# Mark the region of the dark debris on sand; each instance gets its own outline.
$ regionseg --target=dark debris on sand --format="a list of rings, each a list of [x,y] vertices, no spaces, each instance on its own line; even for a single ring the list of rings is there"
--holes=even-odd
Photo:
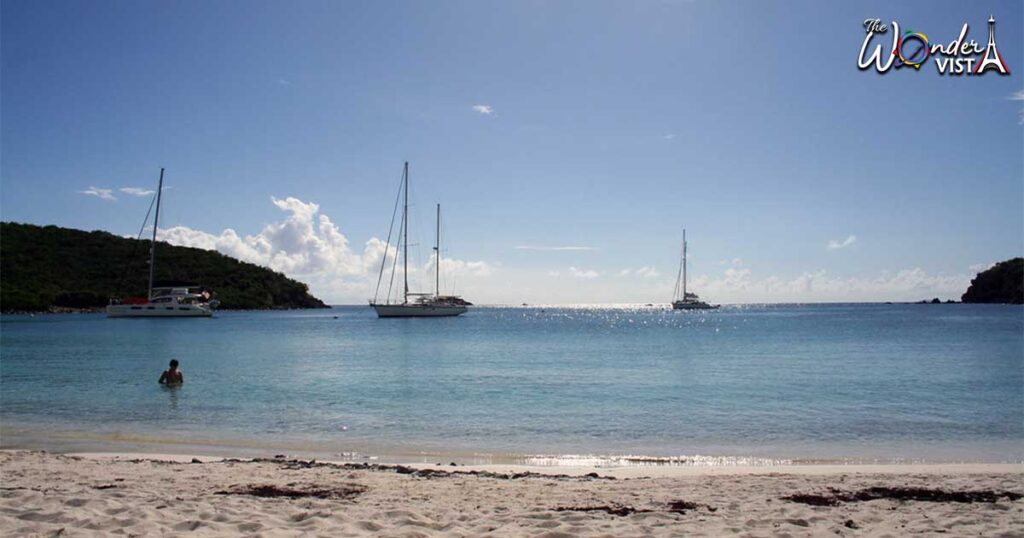
[[[1003,498],[1014,501],[1024,498],[1022,494],[1006,491],[1001,492],[989,490],[975,491],[949,491],[934,489],[902,487],[873,487],[854,492],[841,492],[833,489],[831,494],[795,494],[781,499],[816,506],[837,506],[845,502],[859,502],[886,499],[904,501],[972,503],[978,502],[991,503],[997,502]]]
[[[608,514],[622,517],[637,513],[649,513],[653,510],[645,509],[637,509],[629,506],[617,505],[613,504],[611,505],[581,506],[571,507],[560,506],[552,509],[557,512],[564,512],[568,511],[577,512],[604,512]]]
[[[287,498],[291,499],[312,497],[313,498],[350,500],[365,492],[367,487],[356,484],[347,484],[340,487],[312,487],[304,489],[299,489],[266,484],[261,485],[254,485],[234,486],[230,489],[214,492],[218,495],[246,495],[267,498]]]
[[[837,506],[841,504],[838,498],[832,495],[806,494],[795,494],[781,498],[784,500],[815,506]]]
[[[702,508],[706,509],[710,512],[715,512],[718,508],[706,504],[698,503],[682,500],[675,500],[677,501],[672,501],[668,504],[669,508],[668,511],[671,512],[683,514],[688,510],[696,510]]]
[[[392,472],[425,478],[444,478],[460,476],[474,476],[484,478],[507,480],[513,480],[527,478],[538,478],[562,480],[617,480],[611,476],[601,476],[594,472],[581,476],[544,474],[532,472],[506,473],[501,473],[486,471],[474,471],[445,470],[426,468],[420,469],[403,465],[392,465],[369,463],[321,463],[314,460],[287,460],[276,457],[274,459],[258,458],[250,461],[256,463],[272,463],[280,465],[287,470],[298,470],[322,467],[334,468],[348,470],[360,470]],[[228,459],[222,461],[236,463],[245,463],[246,460]]]
[[[350,469],[388,471],[420,477],[431,478],[441,478],[457,476],[469,476],[505,480],[513,480],[527,478],[538,478],[564,480],[590,480],[594,479],[615,480],[615,477],[607,476],[600,476],[596,473],[592,473],[582,476],[575,476],[563,474],[556,475],[531,472],[507,473],[500,473],[488,471],[450,471],[427,468],[419,469],[402,465],[389,465],[358,463],[349,463],[342,467]]]
[[[559,512],[573,511],[576,512],[603,512],[611,515],[623,517],[631,515],[635,513],[652,513],[658,511],[653,509],[642,509],[624,505],[613,504],[607,505],[579,506],[560,506],[553,509],[554,511]],[[667,511],[671,513],[684,514],[689,510],[697,510],[701,508],[705,508],[710,512],[715,512],[717,508],[704,504],[681,500],[668,502]]]

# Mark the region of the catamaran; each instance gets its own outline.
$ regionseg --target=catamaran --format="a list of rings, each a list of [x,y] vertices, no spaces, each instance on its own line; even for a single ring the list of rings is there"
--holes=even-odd
[[[209,292],[194,284],[179,282],[154,282],[155,254],[164,171],[162,167],[156,195],[153,235],[150,252],[148,293],[146,297],[130,297],[122,300],[112,299],[107,308],[107,317],[210,317],[218,304],[218,300],[212,300]]]
[[[672,305],[674,310],[698,310],[717,309],[721,305],[711,305],[703,301],[695,294],[687,291],[687,249],[686,232],[684,228],[683,235],[682,252],[680,266],[674,291]]]
[[[397,264],[397,257],[395,257],[388,285],[388,289],[383,302],[378,301],[385,265],[388,257],[386,253],[390,252],[391,230],[390,228],[374,297],[370,303],[380,318],[404,317],[448,317],[461,315],[467,311],[467,306],[471,304],[457,295],[440,295],[440,267],[441,263],[440,236],[440,204],[437,205],[437,234],[434,248],[435,282],[435,293],[415,293],[409,291],[408,272],[408,190],[409,184],[408,161],[404,165],[400,195],[404,197],[400,240],[401,256],[403,264],[403,288],[400,302],[391,302],[391,289]],[[393,214],[392,227],[394,223]]]

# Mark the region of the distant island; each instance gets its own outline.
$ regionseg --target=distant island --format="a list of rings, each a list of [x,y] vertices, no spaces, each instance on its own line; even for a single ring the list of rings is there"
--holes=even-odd
[[[111,297],[145,296],[148,282],[148,256],[150,241],[125,238],[103,231],[90,232],[58,227],[5,222],[0,224],[0,309],[4,312],[32,312],[98,308],[105,306]],[[195,282],[214,292],[222,309],[263,309],[330,308],[308,292],[308,286],[269,269],[237,260],[214,251],[175,246],[158,241],[155,280]]]
[[[967,291],[960,297],[963,303],[997,303],[1024,304],[1024,258],[1019,257],[998,263],[989,269],[978,274],[972,281]]]

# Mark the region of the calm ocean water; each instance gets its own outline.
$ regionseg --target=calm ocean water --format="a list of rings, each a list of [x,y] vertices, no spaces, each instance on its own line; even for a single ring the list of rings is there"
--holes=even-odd
[[[100,315],[3,316],[0,326],[0,404],[3,446],[79,450],[129,450],[278,453],[392,460],[567,461],[566,455],[710,456],[727,463],[732,457],[776,460],[917,461],[1022,461],[1024,449],[1024,308],[998,305],[768,305],[686,313],[654,308],[475,308],[460,318],[378,320],[369,307],[338,307],[332,310],[277,312],[222,312],[212,319],[112,320]],[[177,390],[157,386],[157,379],[170,358],[180,359],[187,383]]]

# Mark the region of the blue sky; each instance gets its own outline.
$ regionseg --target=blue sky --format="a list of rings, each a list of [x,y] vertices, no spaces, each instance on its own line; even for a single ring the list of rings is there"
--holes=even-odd
[[[150,200],[119,189],[154,189],[160,166],[168,168],[162,227],[171,242],[213,248],[275,268],[310,284],[315,294],[335,303],[362,302],[371,292],[379,257],[404,160],[411,161],[415,229],[424,255],[432,241],[433,203],[444,206],[448,283],[476,302],[662,302],[670,299],[682,228],[688,228],[694,288],[714,302],[872,300],[957,297],[977,267],[1024,253],[1024,40],[1021,2],[464,2],[74,2],[2,1],[0,39],[0,214],[6,220],[135,234]],[[939,76],[933,64],[881,74],[856,68],[865,18],[880,18],[948,43],[969,22],[969,38],[986,44],[988,14],[997,17],[997,43],[1011,74],[964,77]]]

